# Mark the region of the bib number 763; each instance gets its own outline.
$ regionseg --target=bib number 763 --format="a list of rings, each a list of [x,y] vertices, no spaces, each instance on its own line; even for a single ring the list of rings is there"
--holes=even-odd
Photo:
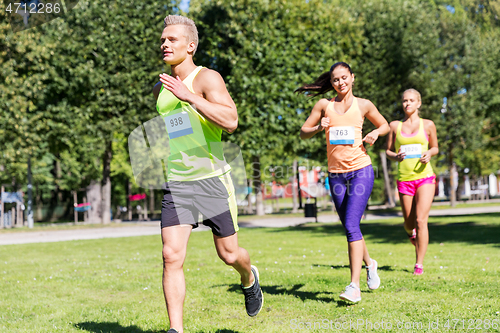
[[[331,145],[354,144],[355,135],[353,126],[334,126],[336,127],[331,127],[329,130],[329,140]]]

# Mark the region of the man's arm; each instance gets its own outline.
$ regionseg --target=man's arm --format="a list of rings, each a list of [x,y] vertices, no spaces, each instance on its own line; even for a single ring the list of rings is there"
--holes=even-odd
[[[163,83],[160,82],[156,83],[153,89],[153,94],[155,98],[155,102],[158,98],[159,94],[161,90],[161,86],[162,84]]]
[[[166,89],[170,90],[176,97],[195,106],[198,112],[210,121],[219,127],[230,133],[234,132],[238,124],[238,116],[236,106],[227,90],[223,79],[215,70],[204,69],[197,76],[193,84],[195,90],[200,92],[203,96],[191,93],[178,77],[174,78],[165,74],[160,74],[160,80]]]

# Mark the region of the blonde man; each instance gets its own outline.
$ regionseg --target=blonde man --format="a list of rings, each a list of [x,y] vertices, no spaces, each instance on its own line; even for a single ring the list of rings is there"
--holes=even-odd
[[[237,231],[237,208],[229,168],[219,166],[217,162],[223,160],[220,148],[222,129],[231,134],[238,126],[238,117],[235,104],[227,90],[223,79],[218,72],[194,64],[193,57],[198,45],[198,34],[194,22],[186,17],[169,15],[165,19],[164,29],[161,36],[161,48],[164,62],[171,66],[171,75],[160,73],[160,81],[155,85],[153,92],[157,102],[157,109],[164,119],[169,137],[170,153],[168,159],[168,182],[164,184],[161,219],[163,250],[163,287],[170,324],[169,333],[183,333],[183,306],[186,290],[183,268],[189,236],[193,228],[198,227],[198,212],[204,216],[203,224],[212,228],[214,242],[219,257],[228,265],[232,266],[241,276],[241,287],[245,296],[246,310],[249,316],[256,316],[262,307],[263,299],[257,267],[251,265],[248,251],[238,246]]]

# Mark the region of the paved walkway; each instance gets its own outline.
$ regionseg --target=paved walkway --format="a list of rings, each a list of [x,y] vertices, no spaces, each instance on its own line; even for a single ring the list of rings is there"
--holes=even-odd
[[[151,221],[153,222],[129,223],[125,223],[121,226],[91,228],[85,229],[54,230],[40,231],[29,231],[6,233],[0,233],[0,245],[64,241],[137,236],[156,235],[160,235],[159,221]],[[291,217],[253,219],[241,215],[239,223],[240,227],[244,228],[267,227],[285,227],[296,226],[308,222],[314,222],[315,218]],[[446,216],[469,215],[488,213],[496,213],[500,212],[500,206],[496,206],[444,209],[439,209],[431,210],[430,216]],[[396,218],[402,216],[401,211],[397,213],[390,213],[378,214],[368,213],[365,220],[372,220],[388,218]],[[333,223],[338,222],[338,218],[336,214],[320,215],[317,221],[325,223]],[[209,227],[201,226],[194,231],[200,231],[209,230]]]

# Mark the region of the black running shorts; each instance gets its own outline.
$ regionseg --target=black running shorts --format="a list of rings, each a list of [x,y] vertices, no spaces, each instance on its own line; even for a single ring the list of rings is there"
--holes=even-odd
[[[171,181],[164,184],[161,217],[161,228],[185,224],[193,225],[194,228],[198,227],[199,217],[200,212],[202,216],[201,220],[203,224],[210,227],[215,235],[222,237],[230,236],[238,231],[237,218],[237,207],[234,189],[229,172],[223,175],[206,179],[194,181]]]

